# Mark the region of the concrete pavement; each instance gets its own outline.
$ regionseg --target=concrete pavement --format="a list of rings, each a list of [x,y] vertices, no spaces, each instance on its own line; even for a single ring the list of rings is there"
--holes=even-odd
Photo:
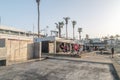
[[[97,55],[93,53],[83,54],[82,58],[64,57],[56,56],[52,56],[48,59],[40,61],[41,60],[30,61],[25,63],[17,64],[12,65],[4,67],[0,67],[0,80],[119,80],[119,77],[118,77],[115,69],[113,65],[112,66],[112,61],[109,56],[99,55]]]
[[[120,55],[116,54],[114,55],[114,58],[111,58],[112,61],[116,71],[119,77],[120,78]],[[120,80],[120,79],[119,80]]]

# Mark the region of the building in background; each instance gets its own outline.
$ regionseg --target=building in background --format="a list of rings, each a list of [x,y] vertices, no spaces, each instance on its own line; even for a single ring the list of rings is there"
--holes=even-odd
[[[0,65],[6,65],[13,64],[17,62],[22,62],[26,60],[33,59],[35,55],[34,52],[34,47],[33,38],[37,37],[38,34],[34,33],[33,33],[30,31],[26,32],[26,31],[10,27],[6,26],[0,26]],[[43,37],[42,35],[41,37]]]
[[[30,31],[26,31],[18,29],[12,27],[6,26],[0,26],[0,38],[8,38],[12,37],[10,38],[18,36],[23,37],[29,38],[28,37],[32,39],[34,38],[32,37],[37,37],[38,34],[37,33],[33,33]]]

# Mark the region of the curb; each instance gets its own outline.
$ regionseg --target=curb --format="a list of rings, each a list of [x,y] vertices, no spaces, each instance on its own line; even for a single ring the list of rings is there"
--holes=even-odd
[[[6,66],[18,64],[26,63],[38,61],[42,61],[46,59],[46,57],[44,58],[45,57],[41,57],[43,58],[33,59],[22,61],[18,61],[14,62],[14,61],[9,63],[9,64],[6,65]]]

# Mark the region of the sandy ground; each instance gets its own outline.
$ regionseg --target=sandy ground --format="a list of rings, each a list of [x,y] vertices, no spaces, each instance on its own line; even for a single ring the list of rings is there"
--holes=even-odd
[[[26,63],[18,64],[4,67],[0,67],[0,80],[119,80],[112,64],[110,64],[110,60],[109,57],[96,55],[95,56],[91,55],[93,56],[88,55],[90,56],[85,57],[81,59],[78,58],[56,57],[49,59],[41,61],[30,62]],[[107,62],[108,60],[108,64]]]

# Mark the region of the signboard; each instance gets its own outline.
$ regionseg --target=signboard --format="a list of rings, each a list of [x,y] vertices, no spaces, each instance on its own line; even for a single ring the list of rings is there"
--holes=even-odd
[[[34,42],[38,42],[47,41],[54,41],[55,39],[55,37],[51,36],[49,37],[40,38],[36,38],[35,37]]]

